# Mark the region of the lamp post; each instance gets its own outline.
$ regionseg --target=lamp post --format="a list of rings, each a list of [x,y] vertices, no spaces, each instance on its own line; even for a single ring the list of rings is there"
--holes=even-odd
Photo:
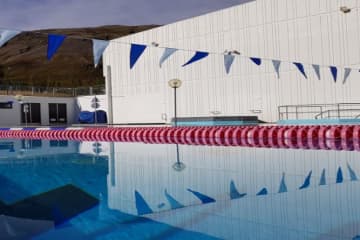
[[[180,172],[184,170],[186,166],[185,165],[184,163],[180,162],[179,150],[179,146],[180,145],[176,144],[176,161],[172,166],[172,167],[175,171]]]
[[[26,128],[27,126],[27,115],[29,111],[29,105],[26,103],[24,103],[24,96],[20,95],[16,95],[15,98],[18,102],[19,102],[20,106],[24,105],[23,109],[25,124]]]
[[[95,111],[94,122],[96,126],[97,124],[97,110],[100,106],[99,102],[101,101],[96,97],[96,94],[93,99],[91,101],[91,106],[94,110]]]
[[[174,124],[176,128],[177,126],[177,93],[176,89],[181,87],[182,83],[183,82],[179,79],[172,79],[171,81],[170,79],[168,83],[170,87],[174,89]]]

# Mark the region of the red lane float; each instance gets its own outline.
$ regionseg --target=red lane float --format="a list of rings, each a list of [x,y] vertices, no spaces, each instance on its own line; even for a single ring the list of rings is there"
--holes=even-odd
[[[109,127],[99,127],[79,129],[64,129],[48,130],[42,129],[4,130],[0,130],[0,138],[6,138],[46,139],[53,140],[103,141],[143,142],[148,143],[169,143],[200,145],[223,146],[238,146],[284,148],[323,149],[346,150],[360,150],[360,126],[356,125],[324,125],[320,126],[231,126],[187,127],[123,127],[119,128]]]

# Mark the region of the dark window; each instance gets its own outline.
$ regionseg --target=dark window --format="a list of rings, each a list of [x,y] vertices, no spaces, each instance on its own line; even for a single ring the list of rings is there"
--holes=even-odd
[[[13,102],[0,102],[0,109],[12,109],[13,107]]]

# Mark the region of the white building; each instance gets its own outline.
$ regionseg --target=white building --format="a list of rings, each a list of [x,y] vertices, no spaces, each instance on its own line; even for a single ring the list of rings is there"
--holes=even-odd
[[[360,49],[360,0],[257,0],[212,13],[178,22],[111,41],[103,56],[104,64],[104,74],[107,80],[107,90],[110,102],[109,110],[113,109],[110,119],[114,123],[169,123],[174,114],[173,105],[173,93],[167,83],[170,79],[177,78],[183,80],[183,85],[178,91],[178,116],[185,117],[210,116],[215,113],[221,116],[255,115],[268,122],[274,122],[279,119],[278,106],[285,105],[312,104],[360,103],[359,87]],[[130,45],[125,43],[137,43],[149,46],[131,71],[129,65]],[[236,50],[242,54],[236,57],[229,74],[225,73],[222,53],[226,50]],[[159,60],[164,50],[163,46],[191,51],[179,50],[168,59],[160,69]],[[195,51],[205,51],[210,52],[208,57],[185,67],[180,67],[194,55]],[[271,59],[282,60],[279,80],[274,69]],[[303,77],[293,62],[303,62],[308,79]],[[337,82],[334,81],[329,69],[330,64],[338,68]],[[343,80],[345,66],[354,69],[344,85]],[[321,81],[317,77],[310,64],[323,65],[320,69]],[[255,65],[248,57],[259,57],[264,60],[260,66]],[[345,13],[339,9],[345,5],[351,12]],[[159,47],[151,46],[152,42],[158,43]]]
[[[96,111],[92,106],[92,101],[95,96],[65,97],[50,97],[28,96],[24,96],[22,102],[20,102],[13,96],[0,96],[0,127],[31,126],[70,125],[78,122],[79,113],[82,111]],[[107,112],[107,97],[104,95],[97,95],[96,97],[98,101],[98,106],[97,110],[102,110]],[[24,106],[27,105],[28,109],[26,113],[24,111]]]

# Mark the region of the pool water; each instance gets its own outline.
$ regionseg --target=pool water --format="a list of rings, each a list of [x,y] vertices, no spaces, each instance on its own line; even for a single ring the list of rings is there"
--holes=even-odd
[[[360,153],[356,151],[344,151],[254,148],[127,143],[55,141],[37,140],[7,140],[0,140],[0,233],[1,239],[65,239],[114,239],[360,239]]]

